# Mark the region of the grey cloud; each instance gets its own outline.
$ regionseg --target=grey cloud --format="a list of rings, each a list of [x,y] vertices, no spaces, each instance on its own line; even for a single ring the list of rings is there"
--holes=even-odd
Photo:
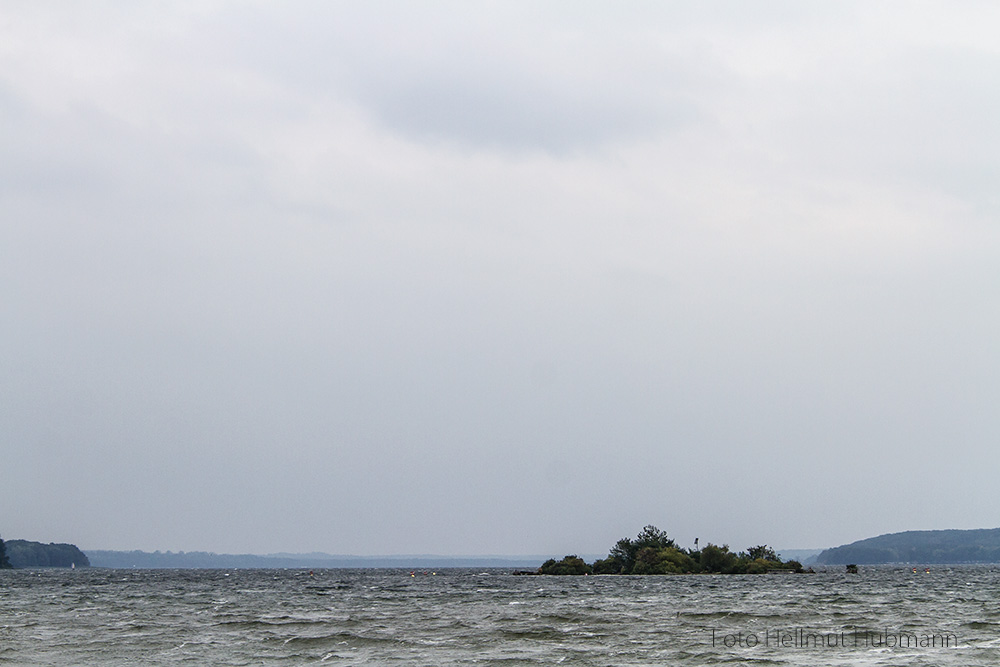
[[[189,16],[140,4],[129,17],[149,29],[138,45],[108,12],[86,24],[41,22],[40,41],[2,52],[0,335],[6,344],[0,434],[7,445],[0,501],[13,512],[0,534],[107,548],[393,552],[595,551],[653,521],[678,538],[819,548],[876,532],[993,521],[997,382],[997,238],[990,221],[994,56],[960,46],[947,54],[889,35],[884,49],[841,57],[859,8],[770,5],[763,18],[740,3],[611,7],[508,5],[222,5]],[[928,190],[946,170],[968,208],[928,205]],[[92,41],[131,67],[107,69],[85,46]],[[784,59],[811,38],[800,63]],[[56,57],[73,36],[75,59]],[[949,128],[916,144],[925,127]],[[929,498],[932,480],[949,493]]]
[[[640,95],[626,95],[612,87],[601,88],[599,83],[563,91],[559,85],[547,85],[546,81],[500,82],[483,73],[472,73],[467,80],[428,80],[405,82],[377,91],[371,99],[376,115],[382,122],[407,136],[505,150],[547,150],[558,154],[577,149],[598,147],[608,142],[653,139],[698,118],[699,113],[695,105],[666,91],[653,91]]]
[[[714,62],[693,65],[674,45],[664,45],[652,35],[629,39],[626,27],[595,40],[590,33],[602,19],[572,14],[561,16],[525,4],[523,22],[493,6],[476,8],[460,4],[420,11],[380,3],[364,11],[341,6],[316,6],[310,12],[261,9],[225,12],[198,31],[202,35],[195,53],[216,54],[238,71],[250,63],[299,95],[360,105],[377,122],[407,138],[419,141],[443,141],[470,149],[541,150],[560,154],[619,141],[651,140],[704,117],[697,93],[714,79],[725,75]],[[629,27],[642,19],[633,15],[623,22]],[[263,41],[249,38],[264,32],[271,37]]]

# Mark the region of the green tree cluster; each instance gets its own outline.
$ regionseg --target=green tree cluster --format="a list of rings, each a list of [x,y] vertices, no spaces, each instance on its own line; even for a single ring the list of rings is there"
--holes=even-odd
[[[575,556],[568,556],[558,563],[553,560],[548,561],[539,569],[539,574],[582,574],[591,572],[595,574],[758,574],[778,570],[803,571],[800,563],[793,560],[783,562],[773,549],[765,545],[758,545],[738,553],[730,551],[728,545],[718,546],[711,543],[699,550],[695,549],[690,550],[679,547],[666,533],[651,525],[646,525],[635,539],[623,538],[611,549],[607,558],[597,560],[591,567]],[[562,566],[571,558],[579,562],[574,567]]]
[[[583,575],[592,573],[592,568],[581,558],[575,555],[568,555],[559,561],[552,559],[547,560],[539,569],[538,574],[561,575]]]

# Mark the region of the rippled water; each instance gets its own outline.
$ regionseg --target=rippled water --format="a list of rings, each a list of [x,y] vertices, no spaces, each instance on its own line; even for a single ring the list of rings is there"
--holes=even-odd
[[[502,571],[443,570],[435,574],[385,570],[243,570],[77,570],[9,571],[0,573],[0,664],[25,665],[302,665],[306,664],[507,665],[713,665],[1000,665],[1000,569],[966,567],[914,573],[907,568],[863,569],[859,576],[829,571],[812,575],[592,577],[514,577]],[[957,638],[958,647],[898,646],[903,642]]]

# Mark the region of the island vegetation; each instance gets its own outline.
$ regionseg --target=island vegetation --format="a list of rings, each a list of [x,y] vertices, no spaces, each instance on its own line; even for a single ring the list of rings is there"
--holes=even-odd
[[[740,552],[732,552],[727,545],[719,546],[710,543],[700,549],[686,549],[679,546],[663,531],[651,525],[646,525],[635,539],[625,538],[618,541],[610,551],[608,557],[589,564],[576,555],[569,555],[560,560],[549,559],[538,569],[537,574],[552,575],[622,574],[630,575],[677,574],[760,574],[772,572],[803,572],[802,564],[795,560],[783,561],[773,549],[765,545],[756,546]]]

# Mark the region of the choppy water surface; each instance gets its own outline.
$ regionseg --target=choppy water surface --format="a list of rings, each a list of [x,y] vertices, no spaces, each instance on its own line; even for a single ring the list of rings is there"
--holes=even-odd
[[[434,573],[381,570],[199,570],[41,570],[0,572],[0,664],[25,665],[304,665],[308,664],[521,665],[712,665],[1000,665],[1000,569],[966,567],[914,572],[905,568],[870,569],[853,576],[836,571],[811,575],[591,577],[517,577],[501,571],[444,570]],[[946,640],[958,647],[898,645]]]

